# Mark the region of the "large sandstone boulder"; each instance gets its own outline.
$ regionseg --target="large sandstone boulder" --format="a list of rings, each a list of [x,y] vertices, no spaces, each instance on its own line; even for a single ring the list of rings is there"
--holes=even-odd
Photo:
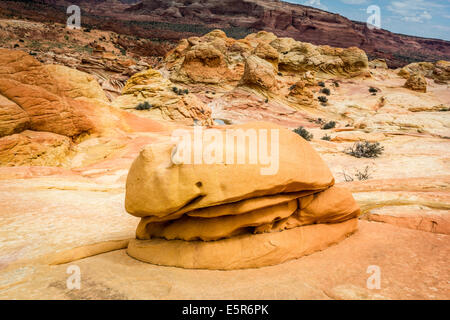
[[[288,99],[298,105],[305,106],[310,106],[314,105],[315,102],[313,93],[306,86],[307,82],[300,80],[301,81],[297,81],[293,86],[292,85],[289,91]]]
[[[269,62],[255,55],[251,55],[246,61],[245,66],[245,70],[241,82],[243,85],[260,87],[264,89],[269,90],[276,87],[276,81],[275,77],[276,73],[276,70],[273,65]]]
[[[405,88],[412,89],[410,90],[426,93],[427,89],[427,82],[424,76],[420,74],[411,74],[405,83]]]
[[[29,124],[30,119],[27,113],[18,105],[12,101],[8,99],[2,95],[0,95],[0,137],[1,137],[23,131]]]
[[[211,111],[203,102],[194,95],[175,86],[170,80],[165,79],[158,71],[151,69],[133,75],[127,82],[122,92],[122,96],[113,101],[113,105],[119,108],[131,111],[141,116],[145,116],[161,120],[174,120],[183,121],[188,120],[192,122],[196,120],[204,124],[212,124]],[[136,107],[140,104],[145,102],[149,103],[151,107],[148,111],[142,110],[136,111]]]
[[[278,51],[273,47],[270,44],[263,42],[260,43],[259,42],[253,53],[255,55],[262,59],[263,59],[271,63],[278,72],[279,55]]]
[[[0,166],[64,166],[67,162],[67,157],[71,150],[72,142],[68,137],[48,132],[39,132],[26,130],[20,133],[7,136],[0,138]]]
[[[280,70],[291,70],[300,72],[315,71],[317,75],[325,77],[332,76],[343,76],[352,77],[367,74],[368,68],[368,58],[364,51],[355,47],[345,49],[339,48],[334,48],[327,46],[316,46],[309,43],[305,43],[288,38],[279,38],[271,42],[272,46],[277,49],[280,54],[279,65]]]
[[[166,61],[168,66],[171,71],[171,80],[177,82],[192,83],[220,84],[223,82],[235,82],[239,80],[242,75],[243,69],[242,63],[234,65],[230,56],[236,55],[240,56],[244,47],[233,46],[235,40],[227,38],[224,32],[219,30],[215,30],[200,38],[194,37],[182,40],[176,48],[167,54]],[[236,59],[242,60],[240,57]]]
[[[388,66],[385,59],[374,59],[369,62],[369,67],[373,69],[388,69]]]
[[[416,74],[421,75],[427,78],[433,79],[436,83],[441,84],[446,84],[450,79],[450,62],[442,60],[433,63],[431,62],[424,62],[412,63],[398,70],[398,74],[403,78],[408,79],[412,74]]]
[[[206,142],[203,151],[217,148],[214,154],[226,155],[229,150],[240,150],[235,159],[243,156],[240,162],[217,158],[207,164],[196,162],[181,162],[173,161],[190,150],[195,159],[197,150],[195,134],[178,142],[152,145],[145,148],[133,164],[129,172],[126,188],[126,211],[135,216],[142,218],[136,232],[137,239],[130,243],[128,253],[133,257],[151,263],[190,268],[225,269],[248,268],[280,263],[323,248],[344,238],[356,230],[356,218],[360,211],[350,192],[345,189],[334,187],[334,178],[325,163],[304,139],[287,129],[269,123],[250,123],[245,125],[231,126],[226,129],[240,130],[245,134],[254,135],[261,146],[264,141],[276,155],[277,170],[263,175],[266,166],[252,158],[256,150],[243,139],[235,145],[215,143],[231,132],[224,129],[207,130],[203,138]],[[208,140],[207,132],[214,135],[216,139]]]

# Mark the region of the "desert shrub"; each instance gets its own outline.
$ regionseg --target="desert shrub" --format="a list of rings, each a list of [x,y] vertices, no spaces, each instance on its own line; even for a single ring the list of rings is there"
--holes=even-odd
[[[378,142],[374,143],[371,143],[367,141],[361,141],[363,142],[358,142],[356,143],[350,148],[345,151],[345,153],[358,158],[376,158],[383,153],[384,149]]]
[[[322,104],[326,104],[328,102],[328,98],[324,96],[319,96],[318,99]]]
[[[340,86],[339,82],[335,81],[333,83],[335,87],[340,87]]]
[[[304,138],[305,140],[310,141],[313,137],[313,135],[309,132],[302,126],[301,126],[296,129],[295,129],[292,131]]]
[[[86,28],[85,30],[84,28],[84,32],[89,33],[91,32],[91,29],[90,28]]]
[[[295,84],[291,86],[290,86],[289,90],[291,91],[295,89],[296,88],[296,84]]]
[[[176,87],[174,87],[173,86],[172,91],[175,93],[179,95],[181,95],[188,94],[189,92],[189,90],[187,89],[180,89]]]
[[[354,175],[348,174],[344,169],[341,174],[342,174],[346,182],[351,182],[355,181],[355,178],[359,180],[359,181],[363,181],[371,179],[370,171],[370,167],[368,166],[366,166],[363,171],[357,169]]]
[[[331,136],[326,135],[322,137],[321,140],[330,141],[331,140]]]
[[[376,88],[372,87],[370,87],[369,90],[369,92],[373,94],[373,93],[377,93],[378,91]]]
[[[325,83],[323,81],[319,81],[321,82],[318,82],[318,86],[323,87],[325,87]]]
[[[312,119],[309,121],[320,125],[323,125],[327,122],[321,118],[316,118],[318,119]]]
[[[358,180],[361,181],[369,180],[371,177],[369,171],[370,167],[368,166],[366,166],[364,170],[365,171],[361,171],[357,170],[355,175]]]
[[[279,75],[277,76],[282,76],[284,75],[280,72],[276,73]]]
[[[146,102],[140,103],[134,108],[137,110],[149,110],[153,107],[152,106],[149,102],[145,101]]]
[[[269,101],[269,99],[267,97],[265,100],[265,103],[268,103]]]
[[[346,173],[344,169],[341,174],[342,174],[346,182],[353,182],[354,180],[354,179],[351,175]]]
[[[331,93],[330,89],[328,88],[323,88],[321,91],[321,93],[328,95],[332,94]]]
[[[327,130],[332,129],[336,127],[336,123],[335,121],[331,121],[327,123],[322,127],[323,130]]]

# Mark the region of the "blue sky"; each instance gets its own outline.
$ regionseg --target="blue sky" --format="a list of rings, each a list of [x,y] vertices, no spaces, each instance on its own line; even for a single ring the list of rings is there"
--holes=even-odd
[[[288,2],[301,4],[319,8],[331,12],[340,14],[352,20],[361,21],[366,22],[370,14],[366,13],[369,5],[376,5],[380,7],[381,11],[381,28],[397,33],[412,35],[417,36],[450,40],[450,0],[395,0],[397,1],[389,0],[283,0]]]

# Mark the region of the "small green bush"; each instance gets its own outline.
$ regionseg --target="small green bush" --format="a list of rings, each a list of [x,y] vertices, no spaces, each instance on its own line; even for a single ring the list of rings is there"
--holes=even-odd
[[[335,81],[333,83],[335,87],[340,87],[340,86],[339,82]]]
[[[328,102],[328,98],[324,96],[319,96],[318,99],[323,105],[327,103]]]
[[[292,131],[304,138],[305,140],[310,141],[313,139],[313,135],[309,132],[302,126],[301,126],[296,129],[295,129]]]
[[[323,88],[321,91],[321,93],[325,94],[329,96],[331,93],[330,89],[328,88]]]
[[[323,130],[327,130],[332,129],[336,127],[336,123],[335,121],[331,121],[327,123],[322,127]]]
[[[370,87],[369,90],[369,92],[373,94],[373,93],[377,93],[378,91],[376,88],[372,87]]]
[[[180,89],[176,87],[174,87],[173,86],[172,91],[175,93],[179,95],[181,95],[188,94],[189,92],[189,90],[187,89]]]
[[[331,140],[331,136],[326,135],[322,137],[321,140],[330,141]]]
[[[146,102],[140,103],[134,108],[137,110],[149,110],[153,107],[152,106],[149,102],[145,101]]]
[[[321,82],[318,82],[318,86],[323,87],[325,87],[325,83],[323,81],[319,81]]]
[[[367,141],[361,141],[363,142],[358,142],[356,143],[350,148],[345,151],[345,153],[355,157],[358,158],[376,158],[383,153],[384,149],[378,142],[376,143],[371,143]]]

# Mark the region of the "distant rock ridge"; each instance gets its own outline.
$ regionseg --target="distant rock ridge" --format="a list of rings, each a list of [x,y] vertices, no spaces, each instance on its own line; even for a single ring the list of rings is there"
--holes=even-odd
[[[221,28],[234,28],[241,27],[256,30],[264,30],[272,32],[281,37],[290,37],[294,39],[319,45],[327,45],[344,48],[353,46],[361,48],[372,57],[385,58],[390,67],[399,67],[413,61],[421,61],[450,60],[450,42],[444,40],[423,38],[397,34],[382,29],[376,30],[369,30],[365,23],[352,21],[340,15],[314,8],[280,1],[266,0],[236,0],[206,1],[176,0],[172,1],[156,0],[144,0],[126,10],[130,13],[146,15],[150,21],[155,15],[161,16],[168,22],[191,24],[206,24]]]
[[[264,30],[275,34],[280,37],[289,37],[299,41],[320,45],[328,45],[341,48],[356,47],[364,50],[371,59],[377,58],[385,59],[390,68],[402,67],[412,62],[427,61],[450,60],[450,42],[444,40],[424,38],[393,33],[384,29],[370,30],[364,22],[351,21],[341,15],[302,5],[270,0],[178,0],[144,0],[140,2],[130,1],[113,1],[99,0],[93,1],[77,0],[69,2],[89,9],[84,16],[84,22],[95,28],[141,37],[172,41],[206,33],[216,28],[226,30],[228,35],[239,39],[253,32]],[[32,9],[24,6],[19,2],[5,1],[9,7],[2,9],[6,12],[20,12],[22,16],[35,21],[52,21],[63,22],[67,19],[65,9],[70,3],[64,0],[35,0]],[[41,7],[44,11],[53,13],[44,15],[39,12]]]

